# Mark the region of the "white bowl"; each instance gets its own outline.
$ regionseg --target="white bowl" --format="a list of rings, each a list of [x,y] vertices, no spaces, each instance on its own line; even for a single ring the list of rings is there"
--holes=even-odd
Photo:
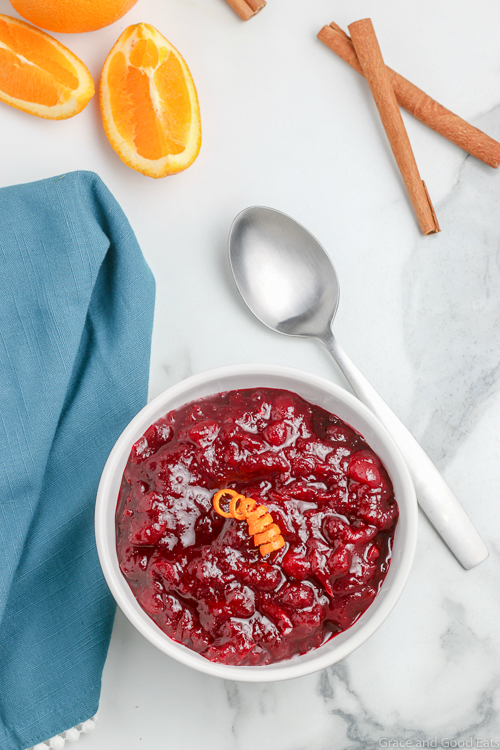
[[[123,432],[114,447],[104,468],[98,490],[95,519],[97,548],[103,572],[110,589],[120,608],[137,630],[164,653],[197,670],[226,679],[253,682],[265,682],[300,677],[334,664],[349,654],[367,640],[380,626],[394,607],[407,581],[415,552],[417,529],[417,505],[413,485],[408,470],[394,441],[377,419],[359,400],[342,388],[314,375],[295,369],[271,365],[252,364],[225,367],[193,376],[166,390],[140,411]],[[226,390],[266,387],[290,390],[307,400],[338,416],[361,433],[369,445],[381,459],[392,481],[400,512],[395,535],[390,569],[375,600],[353,626],[313,651],[286,661],[264,666],[232,666],[214,663],[168,637],[140,607],[119,568],[116,550],[115,513],[123,472],[133,445],[156,420],[170,411],[199,398]]]

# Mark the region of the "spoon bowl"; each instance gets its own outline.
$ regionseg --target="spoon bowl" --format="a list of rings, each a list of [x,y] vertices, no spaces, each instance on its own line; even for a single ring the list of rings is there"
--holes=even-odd
[[[337,310],[339,299],[339,285],[335,270],[323,247],[304,227],[283,213],[264,207],[252,207],[244,210],[236,218],[232,226],[229,240],[231,268],[239,291],[249,308],[264,324],[276,331],[287,335],[320,337],[329,328]]]

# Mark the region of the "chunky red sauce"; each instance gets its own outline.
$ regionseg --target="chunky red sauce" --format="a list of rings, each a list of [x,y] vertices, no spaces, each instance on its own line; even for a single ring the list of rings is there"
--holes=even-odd
[[[116,513],[118,558],[122,572],[143,609],[167,635],[215,662],[237,665],[259,665],[277,662],[309,651],[352,625],[373,601],[387,573],[398,510],[391,482],[381,462],[355,430],[333,415],[288,391],[263,388],[222,393],[202,399],[171,412],[151,426],[133,448],[125,470]],[[285,538],[286,546],[262,559],[249,534],[247,523],[220,517],[211,506],[215,490],[229,487],[266,505]]]

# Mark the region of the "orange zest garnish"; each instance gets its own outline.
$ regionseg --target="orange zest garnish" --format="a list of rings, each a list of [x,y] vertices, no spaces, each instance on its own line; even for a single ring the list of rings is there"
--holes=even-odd
[[[88,70],[78,57],[48,34],[24,22],[6,15],[0,15],[0,100],[27,113],[43,118],[56,120],[69,118],[81,111],[86,105],[94,93],[94,82]]]
[[[264,556],[283,547],[285,542],[278,525],[273,522],[272,516],[265,505],[258,505],[254,499],[242,495],[231,489],[225,489],[217,491],[213,498],[213,507],[218,514],[223,517],[247,521],[249,534],[254,537],[254,544],[259,547],[261,555]],[[220,505],[221,499],[230,496],[229,508],[227,512],[222,509]]]
[[[190,166],[197,157],[201,143],[201,129],[199,107],[195,86],[189,70],[181,55],[166,38],[151,25],[140,23],[125,30],[112,49],[105,62],[101,76],[100,101],[103,125],[110,144],[125,164],[146,175],[157,178],[179,172]]]

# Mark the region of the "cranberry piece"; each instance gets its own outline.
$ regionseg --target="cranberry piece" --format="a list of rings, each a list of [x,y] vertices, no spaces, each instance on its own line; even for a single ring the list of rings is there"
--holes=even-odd
[[[145,512],[150,513],[151,517],[155,517],[157,519],[160,511],[166,507],[163,501],[163,496],[154,491],[144,494],[137,504],[137,510],[140,512]]]
[[[180,581],[180,572],[173,562],[163,557],[156,557],[151,559],[149,569],[150,576],[154,577],[156,576],[160,578],[165,582],[175,587]]]
[[[339,578],[345,576],[349,571],[351,563],[351,557],[348,550],[343,544],[339,544],[333,553],[330,554],[328,560],[328,567],[332,577]]]
[[[365,484],[371,488],[379,487],[381,483],[381,477],[378,468],[379,463],[373,454],[366,451],[359,451],[351,456],[348,468],[348,476],[353,480]]]
[[[201,551],[201,555],[193,559],[187,566],[187,572],[199,581],[215,590],[223,590],[229,578],[228,571],[224,569],[223,560],[209,547],[204,547]]]
[[[297,609],[301,609],[312,606],[315,598],[313,588],[304,584],[290,582],[284,584],[279,591],[278,597],[280,602],[285,606],[291,607]]]
[[[277,396],[272,402],[271,417],[274,421],[280,421],[287,417],[292,418],[295,414],[295,408],[296,402],[292,396],[284,393]]]
[[[253,591],[246,586],[241,586],[236,583],[227,585],[224,591],[224,597],[232,617],[251,617],[255,611],[255,597]]]
[[[327,539],[332,543],[339,539],[344,542],[347,540],[349,533],[349,527],[348,523],[337,516],[327,516],[324,522],[324,533]]]
[[[308,555],[311,567],[311,572],[318,580],[329,595],[333,597],[332,583],[331,579],[332,573],[330,562],[331,557],[331,553],[328,547],[321,545],[311,551]]]
[[[207,658],[213,661],[224,664],[236,666],[241,664],[246,655],[252,650],[252,646],[248,645],[247,647],[238,647],[229,642],[221,646],[211,646],[207,651]]]
[[[205,596],[198,609],[201,625],[206,631],[216,633],[222,623],[230,620],[234,615],[231,609],[224,599],[210,599]]]
[[[158,542],[156,546],[163,551],[171,551],[175,549],[179,543],[179,539],[176,535],[171,532],[166,531],[163,535]]]
[[[285,636],[290,634],[293,629],[293,624],[289,616],[284,609],[277,604],[268,600],[263,600],[260,604],[260,608],[275,624],[281,634]]]
[[[266,476],[273,474],[284,472],[288,469],[288,465],[284,457],[276,453],[269,451],[252,455],[246,451],[242,451],[235,445],[230,445],[225,454],[225,461],[228,469],[232,471],[235,476],[245,476],[246,478],[256,476]]]
[[[188,431],[189,437],[198,445],[203,448],[211,445],[217,436],[220,427],[218,423],[212,420],[203,420],[191,426]]]
[[[148,518],[146,523],[134,522],[132,524],[131,531],[128,537],[129,543],[139,546],[153,546],[159,542],[167,527],[167,523],[153,522],[152,524]]]
[[[300,627],[308,633],[309,632],[313,631],[319,627],[324,619],[326,614],[325,607],[315,603],[313,606],[307,609],[303,609],[292,614],[293,624]]]
[[[132,447],[131,457],[134,463],[139,463],[147,458],[151,455],[153,451],[151,451],[145,436],[142,436]]]
[[[191,636],[192,633],[200,627],[198,618],[193,616],[193,612],[184,607],[180,618],[177,622],[175,627],[176,635],[181,642],[188,642],[192,643]]]
[[[307,559],[303,556],[289,551],[285,556],[282,562],[282,566],[285,572],[291,577],[300,581],[301,581],[308,577],[311,573],[311,561]]]
[[[282,637],[276,625],[268,618],[257,611],[252,623],[252,637],[255,642],[275,646],[282,643]]]
[[[286,442],[288,434],[288,428],[286,423],[282,420],[281,421],[270,423],[263,431],[263,436],[268,443],[276,447],[280,446]]]
[[[219,536],[220,542],[224,544],[224,546],[237,550],[247,549],[248,547],[252,547],[252,543],[249,540],[248,532],[244,524],[242,524],[231,522],[227,522],[223,528]]]
[[[392,527],[397,519],[398,515],[398,508],[397,504],[383,499],[381,495],[368,489],[368,487],[360,485],[356,490],[350,504],[357,517],[369,525],[374,526],[379,530],[387,529]]]
[[[190,632],[190,638],[192,643],[192,647],[195,651],[200,652],[204,651],[213,641],[213,640],[207,632],[201,626],[193,626]]]
[[[266,451],[267,447],[264,441],[257,437],[243,431],[238,437],[237,441],[240,447],[247,454],[253,454],[260,455]]]
[[[170,441],[173,435],[173,428],[166,420],[160,419],[146,431],[145,436],[150,446],[156,451],[160,447],[164,445]]]
[[[223,519],[214,513],[215,514],[204,516],[200,516],[196,522],[195,528],[197,543],[201,545],[211,542],[220,532],[223,525]]]
[[[368,542],[376,536],[378,529],[374,526],[370,526],[357,522],[351,525],[346,520],[342,520],[339,516],[329,516],[325,519],[324,526],[324,532],[327,539],[333,543],[338,539],[345,544],[356,544]]]
[[[148,558],[143,549],[138,549],[134,546],[127,545],[123,547],[121,551],[120,568],[125,577],[132,581],[141,581],[148,564]]]
[[[134,445],[132,449],[131,458],[134,463],[141,463],[155,453],[162,446],[169,442],[174,434],[171,425],[162,420],[160,420],[150,427],[146,432]]]
[[[169,618],[172,624],[179,621],[183,611],[183,607],[179,600],[176,596],[170,594],[166,594],[163,598],[164,605],[166,614]]]
[[[367,550],[366,555],[366,559],[370,561],[370,562],[374,562],[379,558],[380,554],[380,553],[376,545],[371,545]]]
[[[163,611],[166,608],[161,594],[153,589],[147,588],[141,592],[138,598],[140,604],[145,611],[152,614],[156,614]]]
[[[334,620],[337,623],[341,630],[345,630],[350,627],[366,609],[376,596],[376,590],[370,586],[366,586],[363,591],[362,598],[359,591],[346,596],[340,597],[337,605],[335,609]]]
[[[316,480],[315,472],[316,464],[312,458],[299,456],[294,456],[290,461],[293,473],[297,477],[312,478],[312,482]]]
[[[304,501],[317,502],[319,493],[326,489],[326,485],[319,483],[309,483],[302,481],[295,481],[285,486],[282,491],[282,495],[286,498],[292,498]]]
[[[318,498],[322,506],[324,506],[342,515],[344,515],[348,508],[348,496],[345,487],[343,486],[344,482],[342,482],[342,486],[337,487],[329,492],[321,493]]]
[[[246,564],[241,567],[235,574],[238,579],[243,582],[253,586],[260,591],[268,592],[276,589],[282,581],[282,575],[279,569],[272,566],[268,562],[263,562],[252,565]]]
[[[368,582],[372,579],[376,572],[376,565],[366,561],[360,557],[356,557],[354,567],[353,565],[354,572],[336,581],[334,585],[335,591],[339,591],[352,593],[359,592],[364,592],[367,588]]]

